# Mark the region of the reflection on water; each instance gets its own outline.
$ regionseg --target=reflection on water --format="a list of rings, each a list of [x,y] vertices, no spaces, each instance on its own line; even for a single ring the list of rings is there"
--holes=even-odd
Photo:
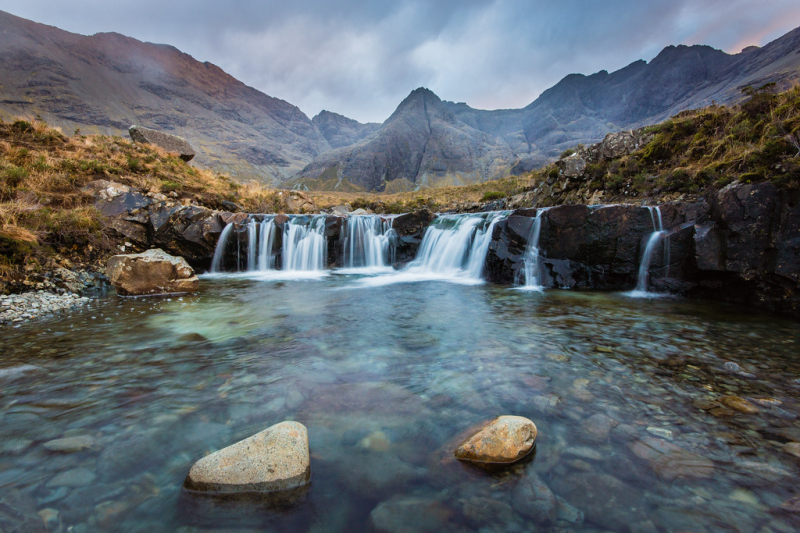
[[[500,287],[433,282],[366,286],[364,280],[342,275],[313,280],[256,280],[249,276],[207,277],[199,294],[184,297],[139,299],[104,298],[75,315],[1,331],[0,369],[0,529],[47,508],[57,511],[64,530],[191,531],[206,527],[290,531],[414,530],[421,531],[475,530],[524,531],[559,526],[578,531],[792,531],[798,527],[795,483],[800,425],[797,421],[800,370],[797,323],[736,308],[676,299],[631,299],[623,295],[558,291],[528,293]],[[212,505],[181,496],[179,487],[196,459],[285,419],[299,420],[309,428],[313,476],[309,494],[292,508],[276,509],[247,503]],[[468,428],[502,413],[532,418],[540,428],[535,458],[504,473],[485,474],[451,460],[452,451]],[[46,443],[69,437],[65,450]]]

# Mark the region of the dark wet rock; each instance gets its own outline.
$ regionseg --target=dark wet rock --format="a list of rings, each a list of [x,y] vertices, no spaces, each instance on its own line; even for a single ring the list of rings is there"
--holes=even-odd
[[[479,431],[470,437],[457,448],[454,453],[459,460],[475,463],[513,463],[527,455],[533,448],[537,434],[537,429],[534,423],[526,418],[515,416],[501,416],[489,423]]]
[[[282,422],[239,442],[206,456],[193,465],[184,483],[185,488],[196,491],[219,493],[243,493],[289,491],[303,487],[309,483],[311,472],[307,430],[302,424],[295,422]]]
[[[399,495],[382,502],[370,512],[370,522],[376,531],[387,533],[438,532],[447,530],[452,511],[439,501],[426,497],[419,497]]]
[[[139,143],[153,144],[158,146],[169,152],[177,153],[182,160],[189,162],[195,155],[195,151],[186,139],[178,136],[139,126],[134,125],[129,128],[129,134],[132,140]]]
[[[531,472],[519,480],[513,492],[513,504],[515,510],[538,524],[545,525],[553,523],[557,515],[557,506],[556,497],[547,485],[537,476]]]
[[[113,217],[148,206],[156,202],[153,198],[148,197],[139,190],[129,186],[106,180],[98,180],[88,183],[82,190],[92,195],[95,199],[95,206],[106,216]]]
[[[629,449],[639,458],[647,462],[654,472],[662,478],[669,481],[682,478],[706,478],[712,476],[714,469],[714,463],[705,457],[683,449],[677,445],[659,438],[645,437],[640,440],[630,444]]]
[[[139,254],[127,254],[114,256],[108,261],[107,274],[111,283],[119,295],[132,296],[173,293],[182,293],[196,291],[199,285],[199,281],[193,270],[183,258],[171,256],[162,250],[155,249]]]
[[[165,206],[159,209],[160,213],[153,214],[151,209],[151,218],[153,237],[153,244],[173,254],[184,258],[193,265],[202,266],[210,265],[219,235],[224,227],[224,219],[215,212],[207,208],[194,206],[177,207]],[[243,213],[236,213],[231,216],[241,215],[248,216]]]

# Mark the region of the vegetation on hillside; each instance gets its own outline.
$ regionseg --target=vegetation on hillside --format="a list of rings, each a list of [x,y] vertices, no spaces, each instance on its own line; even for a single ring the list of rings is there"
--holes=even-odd
[[[103,217],[93,206],[94,198],[82,188],[91,181],[104,179],[139,188],[148,194],[170,194],[175,201],[224,209],[222,201],[234,202],[247,212],[286,212],[286,193],[254,183],[240,184],[228,177],[196,168],[155,146],[135,144],[120,137],[67,135],[36,120],[18,120],[12,123],[0,123],[0,279],[58,253],[89,263],[105,259],[120,243],[120,237],[104,223]],[[749,96],[740,106],[716,106],[682,113],[665,122],[648,128],[654,135],[650,142],[634,153],[617,159],[588,164],[585,175],[571,184],[585,199],[595,191],[603,192],[603,201],[661,200],[685,194],[698,195],[720,188],[735,180],[750,182],[769,180],[785,188],[800,189],[800,84],[777,94],[771,86],[747,90]],[[526,193],[516,205],[550,205],[577,200],[555,185],[565,181],[557,164],[519,176],[461,187],[448,187],[393,194],[373,194],[361,192],[312,192],[306,194],[320,209],[348,203],[354,208],[369,208],[382,213],[398,213],[424,207],[436,210],[475,209],[478,205]],[[585,151],[580,145],[563,156]]]

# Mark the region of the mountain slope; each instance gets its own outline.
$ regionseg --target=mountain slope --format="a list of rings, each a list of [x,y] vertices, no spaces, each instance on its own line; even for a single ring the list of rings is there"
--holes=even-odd
[[[472,183],[506,176],[515,157],[505,141],[471,127],[457,119],[434,93],[427,89],[419,88],[412,92],[398,107],[389,119],[373,134],[353,145],[322,154],[301,172],[294,182],[300,186],[338,190],[346,182],[364,190],[387,191],[401,191],[424,187]]]
[[[170,46],[145,43],[114,33],[81,36],[0,12],[0,117],[39,116],[70,133],[78,127],[82,132],[127,135],[127,128],[134,123],[187,137],[198,152],[196,160],[199,165],[270,183],[281,182],[301,169],[316,156],[330,147],[313,123],[297,107],[248,87],[210,63],[202,63]]]
[[[339,114],[324,110],[312,118],[312,122],[328,142],[333,149],[353,145],[381,128],[381,124],[375,123],[370,123],[364,124]]]
[[[758,87],[771,81],[784,85],[800,77],[800,27],[762,48],[751,47],[738,54],[731,55],[707,46],[669,46],[650,62],[638,61],[610,74],[604,70],[589,76],[577,74],[567,76],[523,109],[487,111],[473,109],[462,103],[444,102],[457,118],[478,129],[504,138],[524,162],[516,170],[525,170],[539,166],[551,160],[565,149],[580,143],[588,144],[599,141],[607,133],[659,122],[681,111],[718,103],[732,103],[742,99],[741,89],[749,85]]]

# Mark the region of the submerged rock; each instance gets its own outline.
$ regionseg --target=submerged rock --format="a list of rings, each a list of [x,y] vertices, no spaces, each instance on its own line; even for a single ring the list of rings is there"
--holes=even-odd
[[[370,514],[370,521],[376,531],[389,533],[412,532],[437,532],[446,530],[452,511],[438,501],[425,498],[406,496],[396,496],[379,504]]]
[[[662,478],[669,481],[680,478],[706,478],[712,475],[714,468],[714,463],[710,460],[697,454],[685,450],[674,444],[659,438],[646,437],[633,443],[629,447],[633,454],[647,462],[654,472]]]
[[[519,481],[513,493],[513,499],[514,509],[539,524],[548,524],[554,522],[556,518],[557,508],[556,497],[547,485],[539,478],[534,474],[530,474]]]
[[[459,460],[477,463],[513,463],[527,455],[533,448],[537,434],[537,429],[534,423],[527,418],[516,416],[501,416],[470,437],[456,449],[455,455]]]
[[[197,290],[200,283],[193,270],[183,258],[172,256],[159,249],[152,249],[140,254],[127,254],[114,256],[108,261],[107,274],[110,281],[119,294],[129,296],[191,292]]]
[[[196,491],[219,493],[245,493],[286,491],[303,487],[310,482],[310,463],[307,428],[298,422],[286,421],[270,427],[265,430],[239,442],[215,452],[201,459],[193,465],[184,483],[185,488]]]

